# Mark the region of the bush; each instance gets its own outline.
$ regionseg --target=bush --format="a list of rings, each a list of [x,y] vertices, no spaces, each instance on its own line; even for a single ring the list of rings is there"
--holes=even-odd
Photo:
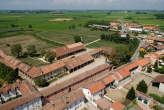
[[[37,78],[35,81],[36,84],[40,87],[45,87],[49,85],[49,84],[45,79],[41,78]]]
[[[33,56],[37,53],[37,51],[35,45],[28,45],[27,47],[27,51],[28,55]]]
[[[126,98],[130,100],[134,100],[136,97],[135,91],[133,87],[129,90],[129,91],[126,97]]]
[[[147,70],[148,73],[151,73],[152,72],[152,68],[150,67],[148,67]]]
[[[140,57],[142,57],[143,58],[146,53],[147,52],[141,51],[140,52]]]
[[[138,84],[136,89],[141,92],[146,93],[147,93],[148,87],[144,80],[143,80],[138,83],[140,84]]]
[[[81,42],[81,37],[77,35],[78,36],[74,36],[74,39],[75,43],[80,42]]]
[[[164,110],[160,107],[162,106],[156,105],[153,106],[154,110]]]
[[[55,60],[56,54],[55,52],[49,51],[45,54],[45,59],[51,63]]]
[[[164,96],[162,97],[159,96],[155,94],[152,93],[148,95],[154,98],[153,99],[163,104],[164,104]]]

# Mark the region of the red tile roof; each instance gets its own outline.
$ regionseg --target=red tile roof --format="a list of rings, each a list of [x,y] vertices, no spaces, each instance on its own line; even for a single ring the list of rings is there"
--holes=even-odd
[[[156,77],[152,82],[157,83],[164,83],[164,75],[160,75]]]
[[[27,73],[31,78],[35,78],[41,76],[42,74],[40,69],[36,67],[32,67]]]
[[[56,57],[58,57],[63,56],[76,51],[83,49],[85,49],[85,46],[84,46],[81,42],[72,44],[62,47],[61,47],[51,50],[54,51],[56,53]]]
[[[25,73],[30,70],[31,67],[28,65],[24,63],[20,63],[18,66],[18,69],[24,72]]]
[[[102,53],[104,51],[100,48],[96,49],[95,49],[87,53],[92,56],[93,55],[97,54],[98,53]]]
[[[80,55],[76,57],[68,59],[64,61],[65,64],[67,69],[70,70],[81,65],[93,60],[94,60],[94,58],[88,54],[83,54],[81,55]]]
[[[158,41],[160,42],[164,42],[164,38],[152,37],[150,38],[149,39],[149,40]]]
[[[49,87],[48,88],[41,91],[41,92],[43,95],[44,96],[49,96],[60,90],[64,88],[67,88],[73,84],[77,83],[82,80],[86,79],[87,77],[91,76],[96,73],[101,72],[104,70],[106,70],[110,68],[110,65],[106,64],[105,64],[98,66],[93,69],[86,72],[84,72],[84,73],[72,78],[60,83],[53,86]]]
[[[16,108],[31,101],[40,97],[41,97],[40,93],[38,92],[31,92],[33,93],[29,93],[25,95],[18,98],[12,100],[6,103],[0,105],[0,110],[11,110]]]
[[[112,75],[110,75],[106,77],[103,79],[103,81],[105,84],[106,85],[107,85],[115,80]]]
[[[108,100],[104,98],[96,100],[96,103],[101,110],[108,110],[110,108],[110,104]]]
[[[39,97],[41,97],[40,93],[36,91],[36,89],[30,84],[26,81],[25,80],[21,81],[17,80],[15,83],[8,85],[4,86],[6,87],[1,87],[0,90],[1,93],[3,94],[7,93],[7,90],[14,90],[16,86],[17,88],[18,86],[19,91],[20,91],[22,96],[18,98],[12,100],[3,104],[0,104],[0,110],[10,110],[15,108],[26,103]]]
[[[64,95],[59,98],[52,101],[51,100],[51,105],[49,104],[48,103],[47,107],[43,107],[43,109],[41,110],[62,110],[72,104],[85,97],[84,96],[82,89],[78,88],[80,89],[75,90]]]
[[[110,105],[114,110],[122,110],[126,107],[124,105],[118,102],[115,102]]]
[[[141,58],[143,59],[136,60],[135,63],[140,66],[142,66],[142,67],[151,63],[149,58]]]
[[[87,88],[92,92],[90,93],[94,94],[104,89],[105,87],[105,86],[101,81],[97,81],[99,82],[96,82],[87,86]]]
[[[59,62],[56,62],[52,64],[40,67],[41,70],[43,74],[45,74],[55,71],[59,69],[64,68],[65,64],[61,61],[57,61]]]
[[[7,56],[4,51],[0,49],[0,57],[4,58],[5,57]]]

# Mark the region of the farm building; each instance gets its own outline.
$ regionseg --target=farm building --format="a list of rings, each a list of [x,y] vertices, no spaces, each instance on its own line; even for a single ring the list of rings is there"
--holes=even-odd
[[[152,82],[152,86],[156,87],[160,90],[159,91],[164,93],[164,75],[160,75],[156,77]]]
[[[57,59],[61,59],[66,57],[77,53],[85,50],[85,46],[80,42],[79,43],[69,44],[71,45],[66,45],[66,46],[53,49],[51,51],[56,53],[56,57]]]

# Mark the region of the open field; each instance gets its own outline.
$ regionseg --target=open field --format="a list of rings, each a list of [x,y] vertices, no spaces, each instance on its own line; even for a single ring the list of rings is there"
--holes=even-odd
[[[57,22],[68,21],[72,21],[74,19],[70,18],[56,18],[48,21],[52,21]]]
[[[10,54],[10,47],[11,46],[15,44],[21,44],[21,47],[22,45],[24,51],[26,51],[26,47],[29,45],[35,45],[37,49],[37,50],[44,49],[49,49],[53,48],[53,45],[49,44],[46,43],[37,39],[30,35],[20,35],[16,36],[4,38],[1,38],[0,41],[0,48],[4,50],[7,54]],[[9,46],[7,45],[11,45]]]

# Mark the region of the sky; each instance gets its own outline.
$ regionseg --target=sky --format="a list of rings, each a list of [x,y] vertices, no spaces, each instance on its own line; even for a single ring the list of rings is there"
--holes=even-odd
[[[18,10],[31,9],[29,10],[38,9],[61,9],[78,10],[91,10],[95,9],[100,10],[164,10],[164,0],[0,0],[0,10],[4,10],[9,9],[14,10]]]

